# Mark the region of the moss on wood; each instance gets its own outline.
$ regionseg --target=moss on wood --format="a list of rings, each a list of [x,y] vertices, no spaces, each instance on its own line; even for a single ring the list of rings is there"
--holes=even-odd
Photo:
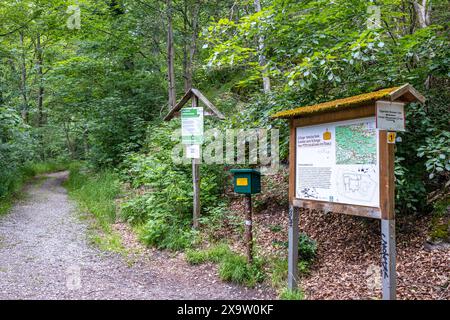
[[[300,107],[293,109],[279,112],[273,115],[272,118],[285,118],[300,117],[307,116],[311,114],[330,112],[359,106],[368,104],[387,97],[396,90],[401,87],[392,87],[373,92],[358,95],[326,102],[314,105]]]

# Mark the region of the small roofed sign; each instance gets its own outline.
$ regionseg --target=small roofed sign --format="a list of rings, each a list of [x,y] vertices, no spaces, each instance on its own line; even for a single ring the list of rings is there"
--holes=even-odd
[[[377,129],[381,130],[396,131],[405,131],[405,120],[404,103],[385,101],[377,101],[376,106],[376,123]]]

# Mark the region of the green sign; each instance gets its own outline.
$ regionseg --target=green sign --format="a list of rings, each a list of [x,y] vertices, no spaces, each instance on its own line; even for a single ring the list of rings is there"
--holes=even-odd
[[[203,108],[184,108],[181,110],[182,132],[182,143],[192,145],[199,144],[203,144]]]

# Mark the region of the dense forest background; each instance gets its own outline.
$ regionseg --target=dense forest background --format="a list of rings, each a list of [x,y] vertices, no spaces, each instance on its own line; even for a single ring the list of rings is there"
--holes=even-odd
[[[96,171],[114,168],[123,181],[135,188],[148,187],[154,191],[135,198],[125,205],[124,214],[133,221],[159,221],[158,228],[172,228],[166,217],[168,212],[174,213],[174,223],[179,224],[178,216],[189,215],[192,209],[190,168],[171,164],[171,132],[180,125],[177,121],[165,123],[161,119],[190,86],[199,88],[228,118],[214,126],[221,128],[280,128],[281,158],[286,162],[287,150],[286,122],[269,120],[270,115],[277,111],[403,84],[410,83],[428,99],[425,105],[411,104],[408,109],[407,132],[400,134],[402,141],[397,147],[396,173],[397,189],[397,211],[403,214],[428,213],[448,202],[450,148],[449,115],[450,88],[449,3],[445,0],[426,1],[400,0],[303,0],[106,0],[98,1],[26,0],[16,1],[0,0],[0,198],[16,189],[31,162],[83,160]],[[202,202],[205,213],[227,207],[220,195],[224,187],[224,169],[219,166],[202,166]],[[162,235],[147,231],[147,238],[150,243]]]

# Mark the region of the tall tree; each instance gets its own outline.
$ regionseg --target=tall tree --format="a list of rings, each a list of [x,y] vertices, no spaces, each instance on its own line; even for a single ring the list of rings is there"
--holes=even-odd
[[[43,73],[43,51],[41,43],[41,35],[38,31],[36,38],[36,45],[35,49],[36,61],[36,67],[38,88],[37,99],[38,117],[37,124],[40,128],[44,123],[44,112],[43,107],[44,109],[43,102],[44,96]]]
[[[259,60],[259,64],[262,69],[263,89],[265,93],[270,92],[271,88],[270,78],[268,72],[267,67],[268,69],[267,60],[264,52],[265,50],[265,41],[264,36],[261,31],[258,37],[258,48]],[[262,10],[260,0],[254,0],[254,4],[255,10],[258,14]]]
[[[173,9],[171,0],[167,0],[166,3],[167,9],[166,7],[167,13],[167,54],[168,76],[168,91],[169,101],[168,99],[169,109],[174,107],[176,103],[176,98],[175,75],[175,51],[173,33]]]

